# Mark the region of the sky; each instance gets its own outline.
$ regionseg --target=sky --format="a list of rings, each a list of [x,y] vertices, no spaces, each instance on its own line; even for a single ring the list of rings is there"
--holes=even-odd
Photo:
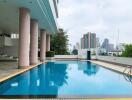
[[[96,33],[97,37],[99,37],[101,43],[103,42],[104,38],[108,38],[111,43],[117,44],[118,42],[121,43],[132,43],[132,0],[59,0],[58,11],[59,9],[59,16],[58,21],[59,27],[63,28],[64,30],[68,32],[69,40],[69,42],[72,46],[76,44],[76,42],[80,42],[80,39],[83,35],[84,34],[88,32],[92,32]],[[119,42],[118,39],[118,32],[119,34]]]

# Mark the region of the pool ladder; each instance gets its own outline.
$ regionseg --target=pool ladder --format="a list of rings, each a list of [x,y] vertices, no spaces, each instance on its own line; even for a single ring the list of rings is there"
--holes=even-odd
[[[132,66],[128,66],[124,69],[123,73],[125,74],[127,73],[125,73],[128,69],[128,73],[126,74],[130,75],[132,74]]]
[[[124,74],[123,75],[126,80],[131,83],[132,83],[132,75],[131,77],[132,73],[132,67],[131,66],[127,66],[124,70],[123,72]],[[128,73],[124,73],[127,71],[128,69]]]

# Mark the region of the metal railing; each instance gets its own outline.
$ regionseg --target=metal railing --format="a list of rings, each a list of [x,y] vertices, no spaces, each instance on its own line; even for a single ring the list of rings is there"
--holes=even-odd
[[[132,82],[132,75],[131,77],[132,73],[132,66],[129,66],[125,67],[125,68],[123,72],[124,74],[123,75],[126,81],[130,82],[131,84]]]

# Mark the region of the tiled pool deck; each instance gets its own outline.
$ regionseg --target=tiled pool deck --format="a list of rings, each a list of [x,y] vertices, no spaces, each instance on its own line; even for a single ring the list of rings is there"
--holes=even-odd
[[[0,80],[3,78],[8,76],[17,71],[19,71],[18,67],[17,66],[17,62],[0,62]]]
[[[12,77],[24,72],[33,68],[43,63],[44,62],[38,62],[38,64],[33,65],[26,67],[28,68],[22,69],[18,69],[18,65],[17,62],[0,62],[0,82],[2,82]]]

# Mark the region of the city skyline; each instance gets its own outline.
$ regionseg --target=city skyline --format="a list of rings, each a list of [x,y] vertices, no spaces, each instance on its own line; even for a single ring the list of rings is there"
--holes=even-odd
[[[76,42],[79,42],[79,40],[83,33],[90,32],[88,31],[96,33],[100,40],[101,44],[105,38],[108,38],[113,44],[117,44],[118,38],[118,31],[119,33],[119,43],[132,43],[131,37],[130,36],[132,32],[132,30],[130,26],[132,26],[132,14],[128,13],[132,11],[132,7],[131,5],[132,1],[130,0],[99,0],[101,1],[93,0],[83,0],[79,1],[75,0],[61,0],[59,4],[59,12],[60,18],[58,19],[59,23],[59,26],[63,28],[68,31],[69,38],[70,42],[69,43],[73,45],[71,46],[75,45]],[[69,5],[68,7],[67,9],[67,5]],[[77,36],[76,37],[76,38],[73,37]]]

